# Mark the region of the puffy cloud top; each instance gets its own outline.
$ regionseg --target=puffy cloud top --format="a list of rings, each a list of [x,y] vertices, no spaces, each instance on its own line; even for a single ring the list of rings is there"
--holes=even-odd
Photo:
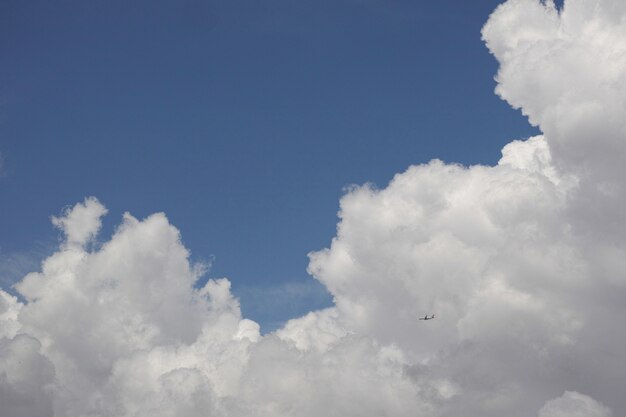
[[[624,162],[626,158],[626,89],[626,27],[623,20],[626,13],[626,3],[620,0],[567,0],[559,13],[551,1],[541,2],[534,0],[511,0],[498,7],[483,29],[483,36],[488,47],[500,63],[496,93],[527,115],[531,123],[539,126],[546,136],[556,165],[565,172],[577,175],[582,185],[573,197],[579,201],[569,210],[580,228],[584,228],[584,233],[598,233],[610,239],[618,239],[626,234],[626,213],[620,209],[624,204],[626,169]]]
[[[540,410],[539,417],[611,417],[612,413],[608,408],[589,397],[576,392],[571,392],[567,391],[560,397],[547,402],[545,406]]]
[[[77,204],[71,209],[66,209],[62,217],[52,217],[52,223],[64,232],[66,238],[66,244],[69,246],[83,246],[93,239],[101,228],[101,223],[100,218],[107,213],[106,209],[95,197],[89,197],[82,203]]]

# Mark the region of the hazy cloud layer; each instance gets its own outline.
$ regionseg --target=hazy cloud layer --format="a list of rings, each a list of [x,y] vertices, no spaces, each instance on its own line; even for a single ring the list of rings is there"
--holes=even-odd
[[[508,143],[497,166],[462,166],[433,161],[398,174],[386,188],[355,187],[342,198],[338,231],[329,248],[310,255],[309,271],[332,293],[336,306],[294,319],[272,334],[260,336],[258,324],[243,318],[226,279],[210,280],[202,289],[194,286],[206,268],[191,264],[178,232],[161,213],[139,220],[127,214],[110,241],[94,245],[106,208],[93,197],[52,219],[66,237],[57,251],[15,286],[25,302],[0,291],[0,417],[74,416],[378,416],[559,417],[564,416],[607,417],[626,408],[623,388],[626,384],[626,331],[620,320],[626,313],[626,265],[625,192],[626,5],[620,0],[567,0],[562,11],[536,0],[510,0],[493,13],[482,32],[488,47],[500,63],[497,92],[541,128],[544,135]],[[434,321],[418,321],[416,317],[435,313]]]

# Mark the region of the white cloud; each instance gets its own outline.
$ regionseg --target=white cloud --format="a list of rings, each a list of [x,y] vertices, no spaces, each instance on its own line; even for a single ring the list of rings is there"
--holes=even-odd
[[[25,334],[20,334],[10,339],[0,339],[0,401],[2,408],[0,412],[2,416],[21,417],[44,416],[51,415],[52,401],[51,389],[55,371],[53,365],[41,352],[41,344],[37,339]]]
[[[588,396],[575,392],[566,391],[561,397],[548,401],[540,411],[539,417],[611,417],[612,413],[608,408]]]
[[[494,167],[464,167],[447,165],[437,161],[414,167],[399,175],[382,191],[365,186],[355,189],[342,199],[340,227],[330,249],[311,255],[310,271],[329,289],[335,299],[339,323],[354,332],[372,337],[383,345],[398,345],[414,364],[411,368],[413,378],[446,379],[457,394],[446,403],[447,415],[458,414],[484,416],[507,414],[517,410],[536,413],[551,385],[542,382],[549,366],[555,366],[549,378],[561,379],[568,370],[552,361],[561,354],[575,355],[576,345],[583,338],[587,315],[580,307],[587,305],[586,296],[596,283],[584,272],[590,265],[576,244],[576,238],[563,219],[570,184],[551,169],[543,138],[509,144],[500,165]],[[430,322],[417,321],[417,317],[436,312],[437,320]]]
[[[569,207],[571,220],[588,233],[597,233],[600,240],[619,239],[626,234],[626,214],[622,209],[626,192],[624,181],[626,174],[624,163],[626,156],[626,121],[623,116],[626,111],[626,32],[623,20],[626,10],[626,3],[620,0],[568,0],[559,14],[550,1],[544,4],[534,0],[511,0],[498,8],[483,29],[483,37],[500,64],[497,93],[529,117],[531,123],[539,126],[548,139],[555,163],[564,172],[576,174],[580,181],[580,188],[570,197],[577,202]]]
[[[83,246],[91,241],[99,231],[101,226],[100,217],[104,215],[107,211],[105,207],[99,203],[97,199],[93,197],[85,198],[84,203],[79,203],[71,209],[66,209],[63,216],[59,217],[52,217],[52,223],[63,231],[66,237],[66,245],[71,246]]]
[[[623,102],[626,95],[626,8],[620,0],[567,0],[561,14],[548,2],[511,0],[496,10],[483,30],[485,41],[500,63],[498,93],[540,127],[544,135],[508,144],[498,165],[462,167],[434,160],[397,175],[386,188],[354,187],[342,198],[338,231],[329,248],[310,255],[309,270],[333,295],[335,306],[294,319],[274,333],[261,337],[257,323],[243,318],[227,279],[210,280],[201,290],[194,287],[204,268],[190,264],[178,232],[161,213],[139,221],[127,213],[113,237],[96,249],[91,247],[107,209],[92,197],[52,220],[67,236],[58,251],[44,261],[40,272],[29,273],[16,287],[26,302],[0,292],[0,416],[320,416],[524,416],[557,417],[562,415],[611,416],[611,410],[625,410],[626,363],[622,347],[626,342],[626,331],[618,320],[626,314],[626,233],[623,210],[626,190]],[[435,312],[437,319],[420,322],[417,317]]]
[[[7,352],[0,363],[0,375],[8,376],[0,387],[3,395],[29,404],[23,415],[96,416],[186,416],[221,415],[236,416],[317,415],[343,409],[342,415],[359,415],[386,410],[393,415],[405,415],[408,411],[426,407],[404,369],[407,364],[398,348],[380,346],[373,340],[364,336],[352,337],[337,327],[333,311],[312,313],[308,326],[305,318],[293,321],[277,335],[261,337],[257,323],[241,317],[238,301],[232,296],[228,279],[210,280],[199,290],[193,286],[204,269],[189,264],[188,253],[181,243],[178,231],[159,213],[139,221],[127,213],[111,240],[91,251],[78,244],[62,244],[59,250],[44,261],[41,272],[28,274],[15,288],[27,301],[21,304],[15,297],[2,293],[0,352]],[[92,204],[78,204],[56,221],[67,235],[73,233],[70,219],[76,219],[78,210],[83,224],[97,225],[105,208],[92,199]],[[29,366],[16,366],[16,352],[22,352],[18,358]],[[40,369],[39,374],[23,370]]]
[[[19,313],[22,305],[18,302],[17,298],[1,290],[0,291],[0,322],[2,325],[0,328],[0,338],[12,338],[16,336],[17,332],[20,328],[20,325],[18,319]]]

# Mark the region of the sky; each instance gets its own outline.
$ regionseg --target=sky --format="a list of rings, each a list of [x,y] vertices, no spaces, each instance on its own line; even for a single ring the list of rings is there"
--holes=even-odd
[[[0,417],[253,416],[616,417],[626,409],[625,384],[626,241],[626,5],[620,0],[511,0],[501,3],[440,2],[436,5],[374,1],[206,4],[198,2],[124,6],[113,3],[3,3],[2,67],[2,235],[0,307]]]
[[[493,94],[497,64],[480,39],[480,29],[498,1],[447,1],[433,2],[358,0],[326,1],[192,1],[29,1],[0,2],[0,153],[2,157],[0,235],[1,282],[8,287],[52,252],[60,236],[50,225],[49,217],[89,196],[96,196],[109,210],[101,237],[107,239],[126,211],[140,218],[163,211],[180,230],[194,260],[213,263],[208,277],[229,277],[246,313],[268,330],[312,309],[330,305],[331,297],[307,273],[308,253],[327,246],[335,232],[339,199],[347,186],[371,182],[383,188],[399,170],[437,158],[466,165],[496,163],[505,142],[538,133],[522,116]]]

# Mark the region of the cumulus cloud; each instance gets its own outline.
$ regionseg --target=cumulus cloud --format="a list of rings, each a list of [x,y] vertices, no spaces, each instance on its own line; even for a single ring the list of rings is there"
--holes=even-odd
[[[44,261],[40,272],[30,273],[15,287],[26,302],[0,291],[0,394],[10,406],[0,410],[2,416],[260,416],[332,414],[340,410],[342,415],[362,415],[371,412],[403,415],[421,405],[416,388],[405,375],[406,362],[400,349],[381,346],[374,340],[365,336],[350,335],[336,323],[336,315],[332,310],[316,312],[291,322],[277,334],[261,337],[258,324],[241,316],[239,303],[232,295],[228,279],[210,279],[202,289],[194,286],[205,268],[201,265],[191,265],[178,233],[163,214],[155,214],[141,221],[125,213],[122,223],[109,241],[90,251],[86,244],[99,228],[100,218],[107,210],[96,199],[89,198],[54,220],[66,236],[58,251]],[[89,227],[76,232],[76,222]]]
[[[0,416],[261,416],[408,416],[467,417],[526,416],[611,416],[612,410],[625,410],[626,363],[623,350],[626,332],[618,320],[626,314],[626,232],[623,206],[626,199],[624,105],[626,78],[626,6],[619,0],[567,0],[559,12],[550,1],[510,0],[497,8],[483,29],[483,38],[500,64],[497,93],[539,126],[544,135],[508,143],[497,166],[461,166],[434,160],[397,174],[387,187],[355,186],[342,198],[338,230],[329,248],[310,254],[309,272],[331,293],[335,306],[291,320],[272,334],[260,335],[258,324],[244,317],[226,279],[212,279],[202,289],[195,286],[206,267],[191,264],[178,232],[162,213],[140,220],[127,213],[109,241],[93,246],[106,208],[92,197],[52,219],[65,236],[58,250],[15,286],[21,298],[0,292]],[[436,320],[418,321],[419,316],[434,313]]]
[[[106,214],[107,210],[95,197],[85,198],[85,201],[76,205],[71,209],[66,209],[63,216],[59,217],[53,216],[51,219],[53,224],[64,232],[66,238],[65,245],[83,246],[92,240],[101,228],[101,224],[100,217]]]
[[[483,36],[488,47],[500,63],[497,92],[505,100],[528,116],[531,123],[540,127],[548,140],[555,165],[564,172],[575,174],[581,184],[571,198],[578,200],[568,208],[573,221],[586,228],[585,233],[598,233],[601,240],[614,239],[618,240],[626,234],[626,215],[623,209],[625,190],[626,122],[623,116],[626,110],[626,29],[622,19],[626,11],[626,3],[616,0],[570,0],[565,2],[561,12],[557,11],[551,0],[543,3],[533,0],[512,0],[498,7],[483,30]]]
[[[575,392],[566,391],[561,397],[548,401],[540,411],[539,417],[611,417],[612,413],[608,408],[588,396]]]

